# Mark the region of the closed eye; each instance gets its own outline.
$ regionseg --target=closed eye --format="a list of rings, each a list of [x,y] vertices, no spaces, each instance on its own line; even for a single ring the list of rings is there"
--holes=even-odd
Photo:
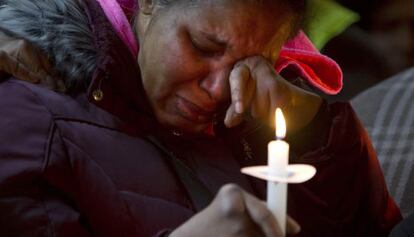
[[[208,57],[214,57],[223,55],[225,51],[225,48],[220,45],[214,45],[214,43],[201,42],[189,35],[189,38],[193,47],[200,55]]]

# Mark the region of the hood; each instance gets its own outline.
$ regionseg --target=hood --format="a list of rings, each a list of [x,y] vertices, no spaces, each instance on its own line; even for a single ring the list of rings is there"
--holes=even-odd
[[[92,103],[118,117],[129,124],[139,124],[143,117],[151,118],[153,115],[140,78],[140,73],[136,60],[130,53],[128,48],[117,35],[99,4],[94,0],[0,0],[0,54],[1,60],[0,69],[3,73],[0,77],[10,74],[17,78],[32,82],[45,84],[54,90],[63,91],[75,98],[79,95],[84,96]]]
[[[39,1],[21,0],[5,0],[0,2],[0,42],[0,51],[5,63],[0,64],[0,69],[21,79],[34,82],[45,81],[45,78],[59,78],[56,83],[61,87],[71,88],[88,85],[96,68],[98,48],[93,45],[93,32],[90,26],[83,0],[66,0],[62,1],[46,0]]]
[[[47,57],[36,47],[30,44],[27,40],[11,37],[0,31],[0,80],[8,78],[11,75],[16,78],[37,84],[41,84],[45,85],[51,89],[62,93],[66,92],[66,87],[64,81],[54,74],[55,73]]]

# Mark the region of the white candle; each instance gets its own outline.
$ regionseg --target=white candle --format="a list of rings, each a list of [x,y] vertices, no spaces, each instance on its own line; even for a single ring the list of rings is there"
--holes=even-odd
[[[289,144],[282,140],[286,134],[286,123],[282,111],[278,108],[275,113],[276,127],[276,136],[277,140],[271,141],[268,145],[268,168],[271,175],[281,176],[282,177],[287,176],[287,172],[289,152]],[[280,228],[284,237],[286,234],[287,190],[287,183],[276,183],[268,181],[267,186],[267,205],[270,210],[274,215],[278,222]]]

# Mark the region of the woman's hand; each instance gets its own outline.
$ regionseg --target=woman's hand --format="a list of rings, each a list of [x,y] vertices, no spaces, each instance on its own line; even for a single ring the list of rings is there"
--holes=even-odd
[[[290,83],[277,74],[270,62],[261,56],[253,56],[245,59],[236,63],[230,75],[231,100],[231,104],[227,110],[225,120],[226,127],[232,127],[240,124],[245,116],[250,116],[255,119],[258,119],[274,128],[274,113],[277,107],[280,107],[283,111],[287,121],[289,131],[295,131],[304,127],[311,121],[318,111],[322,102],[320,97],[295,86]]]
[[[271,237],[277,237],[282,236],[275,218],[267,208],[264,202],[261,201],[250,194],[244,191],[239,187],[232,184],[223,186],[211,204],[205,209],[193,217],[181,226],[171,233],[170,237],[185,237],[189,236],[194,237],[230,237],[234,236],[241,237],[247,237],[251,236],[258,237],[262,236]],[[300,230],[300,226],[288,216],[287,221],[287,234],[297,234]]]

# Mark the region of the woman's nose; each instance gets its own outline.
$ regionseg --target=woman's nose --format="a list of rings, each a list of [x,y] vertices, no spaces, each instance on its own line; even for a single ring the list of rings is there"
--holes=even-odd
[[[200,81],[200,87],[205,91],[206,91],[211,99],[217,102],[221,102],[227,100],[230,96],[230,90],[229,81],[230,69],[220,69],[222,70],[218,70],[210,72],[207,76]]]

